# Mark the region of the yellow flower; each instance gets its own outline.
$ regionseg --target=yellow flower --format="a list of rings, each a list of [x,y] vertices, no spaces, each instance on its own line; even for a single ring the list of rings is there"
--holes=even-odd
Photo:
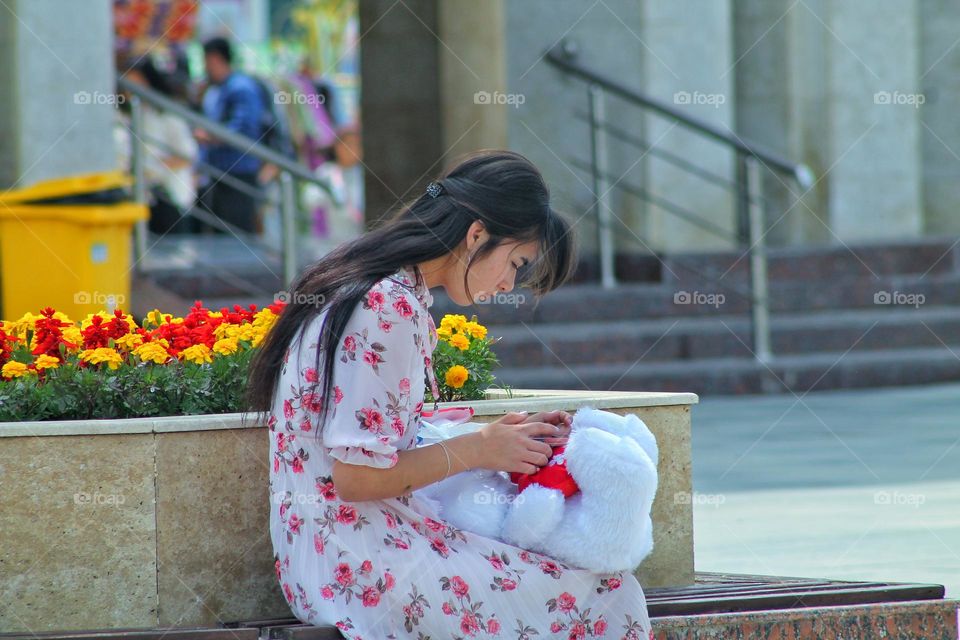
[[[457,334],[450,337],[449,342],[451,345],[463,351],[467,350],[470,345],[470,341],[468,337],[462,334]]]
[[[10,361],[2,366],[2,375],[6,378],[14,378],[26,375],[32,372],[27,366],[28,365],[15,361]]]
[[[441,325],[436,331],[439,338],[445,339],[450,337],[452,334],[452,330],[450,327]]]
[[[441,328],[457,331],[462,331],[464,326],[468,322],[465,316],[458,314],[446,314],[441,321]]]
[[[484,326],[476,322],[467,322],[464,327],[464,331],[472,337],[478,339],[482,339],[486,337],[487,331]]]
[[[279,316],[273,312],[270,308],[264,307],[254,315],[253,326],[262,327],[266,330],[269,330],[274,324]]]
[[[170,357],[166,349],[166,340],[161,339],[160,341],[145,343],[135,348],[133,353],[145,362],[153,362],[157,364],[164,364]]]
[[[240,332],[240,326],[232,323],[222,323],[214,328],[214,336],[219,340],[226,338],[236,338]]]
[[[34,331],[36,320],[43,317],[26,312],[22,317],[15,321],[9,321],[4,323],[4,330],[9,334],[17,334],[21,339],[25,339],[27,331]]]
[[[46,354],[42,354],[37,356],[34,362],[35,368],[38,370],[42,370],[50,368],[58,368],[59,364],[59,359],[53,356]]]
[[[121,355],[113,349],[104,347],[93,349],[87,349],[80,352],[79,356],[83,361],[95,364],[107,363],[111,370],[116,370],[121,364],[123,360]]]
[[[216,341],[213,347],[214,352],[221,355],[230,355],[236,352],[238,348],[238,341],[234,338],[225,338]]]
[[[181,352],[181,358],[190,362],[197,364],[209,363],[212,362],[211,349],[204,344],[198,344],[187,348]]]
[[[146,314],[144,321],[144,325],[158,326],[162,324],[167,320],[171,319],[172,315],[168,314],[164,314],[157,309],[154,309]]]
[[[62,328],[62,334],[64,339],[68,342],[75,345],[79,348],[83,345],[83,336],[80,329],[74,325]]]
[[[457,389],[461,388],[469,377],[469,373],[467,369],[460,365],[455,365],[449,368],[445,375],[445,383],[449,386]]]
[[[143,339],[141,335],[136,333],[128,333],[116,339],[114,343],[129,351],[134,349],[143,343]]]

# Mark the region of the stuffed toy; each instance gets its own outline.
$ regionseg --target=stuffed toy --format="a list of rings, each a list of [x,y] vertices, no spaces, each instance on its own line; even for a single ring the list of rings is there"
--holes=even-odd
[[[566,446],[556,447],[549,463],[532,474],[506,474],[489,470],[466,471],[418,490],[416,494],[434,506],[439,516],[454,526],[552,557],[563,563],[601,573],[635,569],[653,549],[651,508],[657,487],[658,449],[655,438],[639,417],[583,407],[575,413]],[[464,422],[473,414],[460,414],[453,419],[436,417],[442,428],[426,417],[421,424],[421,445],[479,428],[482,424]],[[442,434],[453,426],[455,433]]]

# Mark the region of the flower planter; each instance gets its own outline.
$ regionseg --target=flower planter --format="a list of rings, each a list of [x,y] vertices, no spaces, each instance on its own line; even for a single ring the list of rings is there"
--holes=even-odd
[[[222,621],[290,615],[275,578],[268,528],[268,443],[265,426],[243,425],[239,414],[109,420],[0,423],[0,603],[0,632],[66,629],[206,625]],[[691,487],[690,406],[698,401],[695,394],[515,390],[512,400],[493,390],[484,401],[471,402],[478,423],[493,419],[510,410],[573,410],[585,405],[621,412],[637,412],[655,434],[660,445],[659,488],[653,507],[655,549],[636,572],[645,588],[694,583],[692,514]]]

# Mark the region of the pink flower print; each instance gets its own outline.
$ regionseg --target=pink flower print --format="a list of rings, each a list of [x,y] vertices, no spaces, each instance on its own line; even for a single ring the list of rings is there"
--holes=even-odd
[[[480,627],[476,617],[473,613],[467,612],[462,615],[460,627],[462,632],[468,635],[474,635],[479,631]]]
[[[363,354],[363,358],[364,362],[372,366],[376,367],[382,360],[381,356],[375,351],[371,350],[366,350]]]
[[[399,388],[402,394],[409,394],[411,387],[411,380],[407,377],[405,377],[400,380],[399,384]]]
[[[424,523],[431,531],[438,532],[443,531],[444,525],[437,521],[430,518],[425,518]]]
[[[285,418],[288,419],[292,418],[294,414],[294,411],[292,403],[289,399],[285,399],[283,403],[283,413]]]
[[[316,488],[322,495],[325,500],[330,501],[335,500],[337,497],[336,491],[333,481],[328,481],[322,484],[318,481],[316,484]]]
[[[304,417],[300,424],[300,429],[305,432],[309,432],[312,428],[312,425],[310,419],[306,417]]]
[[[374,607],[378,605],[380,600],[380,593],[374,586],[367,586],[363,588],[362,599],[362,603],[364,607]]]
[[[465,597],[469,591],[469,587],[465,581],[459,576],[452,576],[450,584],[454,593],[459,598]]]
[[[605,633],[607,628],[607,624],[606,620],[601,617],[594,622],[593,629],[593,636],[603,636]]]
[[[353,574],[348,564],[344,563],[340,563],[334,571],[335,580],[342,586],[347,586],[353,583]]]
[[[447,557],[449,554],[449,549],[445,541],[441,538],[435,538],[431,540],[431,544],[432,548],[436,551],[443,557]]]
[[[304,378],[306,382],[312,382],[310,383],[318,382],[319,378],[316,368],[309,367],[304,370]]]
[[[449,615],[453,615],[454,611],[450,603],[448,602],[444,602],[442,606],[442,610],[444,614]]]
[[[559,574],[561,570],[558,564],[551,560],[542,560],[539,565],[540,569],[545,573],[552,574]]]
[[[515,589],[517,584],[513,579],[504,578],[501,583],[501,586],[504,591],[511,591]]]
[[[280,464],[280,459],[278,456],[274,456],[273,465],[273,470],[274,474],[279,472]]]
[[[405,296],[402,296],[394,302],[393,307],[399,314],[404,319],[411,317],[413,314],[413,308]]]
[[[278,581],[282,580],[281,579],[281,563],[278,557],[275,561],[275,570]]]
[[[328,585],[326,585],[321,588],[321,595],[323,599],[328,600],[333,600],[335,595],[333,589]]]
[[[499,557],[495,555],[491,555],[488,559],[491,564],[496,571],[502,571],[504,567],[503,563]]]
[[[301,456],[295,455],[291,461],[291,465],[292,471],[296,474],[304,472],[304,469]]]
[[[342,391],[339,386],[334,386],[334,400],[335,404],[339,404],[343,399],[344,395]]]
[[[364,560],[361,565],[360,572],[367,574],[372,570],[372,562],[369,560]]]
[[[292,589],[288,584],[284,583],[283,588],[286,598],[289,603],[294,603],[295,597]]]
[[[355,508],[348,505],[340,504],[336,518],[339,523],[349,525],[355,523],[357,520],[357,512]]]
[[[346,336],[343,341],[343,349],[349,352],[354,352],[357,346],[355,336]]]
[[[607,583],[610,590],[615,590],[621,586],[621,582],[620,578],[613,577],[608,579]]]
[[[387,512],[385,515],[386,524],[389,529],[396,529],[397,525],[396,521],[393,515]]]
[[[394,576],[391,573],[387,572],[384,575],[385,590],[390,591],[396,584]]]
[[[280,453],[286,452],[288,441],[289,443],[287,434],[283,432],[279,432],[277,435],[277,451]]]
[[[385,300],[383,293],[372,289],[367,296],[367,306],[377,311],[382,311]]]
[[[291,514],[288,523],[291,533],[298,534],[300,528],[305,521],[296,514]]]
[[[574,608],[576,600],[574,596],[567,592],[564,592],[558,597],[557,602],[559,609],[565,613],[570,611]]]
[[[378,324],[380,330],[384,333],[389,333],[392,328],[393,324],[388,321],[381,319]]]
[[[501,628],[499,621],[495,618],[490,618],[487,623],[487,632],[491,634],[498,634]]]
[[[311,392],[309,392],[302,395],[302,404],[306,410],[313,413],[317,413],[321,412],[323,405],[322,399],[320,394]]]
[[[314,544],[316,553],[320,554],[324,554],[324,549],[325,547],[323,539],[320,533],[314,533]]]
[[[398,417],[395,417],[392,422],[392,427],[395,432],[398,436],[403,436],[405,431],[405,426],[403,420]]]
[[[382,432],[383,424],[383,416],[377,409],[370,407],[360,409],[361,418],[364,428],[378,434]]]
[[[574,621],[571,625],[569,634],[568,638],[571,640],[579,640],[585,637],[586,633],[586,628],[583,622],[579,621]]]
[[[551,623],[550,629],[551,633],[559,633],[563,628],[562,624],[558,621],[555,621]]]

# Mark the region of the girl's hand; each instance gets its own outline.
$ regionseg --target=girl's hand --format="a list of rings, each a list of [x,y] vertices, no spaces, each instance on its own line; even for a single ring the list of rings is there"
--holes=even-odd
[[[548,437],[544,439],[545,442],[557,446],[565,444],[572,428],[572,415],[566,411],[560,410],[545,412],[540,412],[528,417],[524,422],[541,422],[558,426],[559,430],[555,437]]]
[[[547,443],[534,438],[556,437],[562,428],[546,422],[533,420],[523,412],[510,412],[499,419],[483,426],[476,432],[478,436],[478,467],[499,471],[530,474],[536,472],[541,466],[545,465],[552,454],[552,447]]]

